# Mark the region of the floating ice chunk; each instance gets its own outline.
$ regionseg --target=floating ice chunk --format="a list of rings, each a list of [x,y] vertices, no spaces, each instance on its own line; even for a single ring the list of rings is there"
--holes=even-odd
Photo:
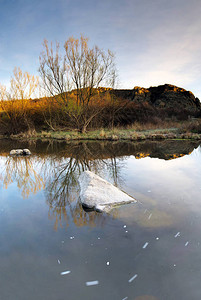
[[[122,227],[126,228],[128,226],[125,225]]]
[[[128,233],[127,229],[125,232],[126,233]]]
[[[97,280],[93,281],[86,282],[86,286],[92,286],[100,284],[99,283],[99,281]]]
[[[74,239],[74,236],[71,236],[70,239]]]
[[[117,205],[135,202],[138,202],[134,198],[125,193],[113,185],[92,172],[86,171],[81,174],[79,178],[80,192],[80,200],[83,206],[83,207],[100,211],[108,211]]]
[[[159,240],[159,237],[156,237],[156,240]]]
[[[177,235],[176,233],[175,238],[178,238],[176,237],[180,236],[180,232],[177,232]]]
[[[130,283],[137,278],[138,275],[136,274],[127,281]]]
[[[106,264],[107,264],[108,267],[110,264],[109,260]]]
[[[147,247],[149,243],[147,241],[143,246],[142,248],[145,249]]]
[[[61,275],[66,275],[72,272],[68,270],[69,271],[64,271],[59,274]]]
[[[59,259],[58,260],[58,264],[60,264],[61,263]]]
[[[151,213],[148,218],[150,220],[152,216],[152,213]]]
[[[189,242],[188,240],[185,244],[185,246],[188,246]]]

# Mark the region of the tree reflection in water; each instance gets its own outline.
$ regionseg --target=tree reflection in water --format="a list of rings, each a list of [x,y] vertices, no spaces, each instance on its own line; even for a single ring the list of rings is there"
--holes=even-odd
[[[124,159],[117,160],[114,153],[110,152],[110,158],[103,158],[104,154],[103,148],[100,154],[91,150],[86,143],[71,144],[68,148],[72,154],[72,156],[66,159],[62,158],[58,164],[58,157],[53,158],[54,165],[51,176],[49,176],[47,185],[46,186],[46,197],[50,208],[49,213],[49,218],[55,218],[55,229],[57,229],[58,225],[62,226],[62,219],[65,219],[67,225],[68,223],[68,215],[70,214],[76,226],[86,226],[84,225],[94,226],[98,223],[100,225],[106,222],[107,216],[102,214],[101,215],[95,212],[87,213],[83,210],[78,200],[79,194],[78,178],[81,173],[86,170],[89,170],[99,174],[110,171],[109,172],[112,177],[113,182],[116,186],[121,181],[118,170],[122,167],[122,163]],[[115,217],[118,211],[114,209],[111,216]]]
[[[1,178],[4,188],[8,188],[9,184],[16,182],[18,187],[21,191],[23,198],[28,198],[31,193],[36,194],[39,190],[44,190],[47,203],[49,207],[49,218],[55,221],[55,230],[64,223],[68,226],[68,219],[72,218],[76,226],[86,226],[84,225],[94,226],[99,223],[100,225],[106,222],[108,216],[103,214],[99,214],[95,212],[87,213],[82,209],[78,199],[79,195],[78,178],[81,173],[85,170],[90,170],[109,180],[115,185],[121,188],[124,184],[120,174],[127,157],[133,155],[136,157],[144,157],[149,154],[152,157],[159,157],[165,159],[171,159],[190,152],[195,148],[195,143],[189,142],[176,142],[166,141],[158,143],[154,142],[143,143],[109,142],[75,142],[67,144],[62,144],[62,146],[45,143],[41,145],[38,151],[36,142],[35,151],[39,153],[30,157],[7,157],[4,165],[4,169],[1,174]],[[1,149],[2,145],[0,145],[1,158],[4,162],[6,154],[5,149]],[[110,216],[111,217],[117,216],[117,211],[115,208]],[[34,148],[30,150],[34,153]],[[11,145],[6,146],[10,149]]]
[[[124,157],[117,159],[115,155],[115,145],[110,144],[109,148],[107,147],[108,143],[99,145],[98,148],[96,144],[84,143],[77,143],[69,144],[65,150],[56,154],[32,156],[28,157],[8,157],[5,163],[5,167],[1,175],[3,183],[3,187],[7,189],[10,184],[16,182],[18,188],[21,192],[23,198],[28,198],[31,194],[35,194],[41,190],[44,190],[47,203],[49,207],[48,217],[56,222],[54,223],[55,230],[64,223],[68,226],[68,221],[71,217],[76,226],[92,226],[104,224],[108,217],[106,214],[101,214],[94,212],[88,213],[83,210],[78,200],[79,194],[78,178],[81,173],[86,170],[90,170],[105,177],[108,173],[111,181],[116,185],[120,185],[122,181],[119,175],[119,170],[123,165]],[[118,211],[114,209],[110,217],[115,217]]]
[[[7,189],[9,184],[14,183],[12,182],[17,182],[17,186],[22,192],[23,199],[24,198],[28,198],[30,194],[31,193],[35,194],[40,190],[45,188],[45,184],[44,179],[40,174],[38,174],[36,166],[37,164],[37,160],[29,157],[9,157],[6,161],[5,165],[5,169],[3,172],[4,176],[3,177],[3,187]]]

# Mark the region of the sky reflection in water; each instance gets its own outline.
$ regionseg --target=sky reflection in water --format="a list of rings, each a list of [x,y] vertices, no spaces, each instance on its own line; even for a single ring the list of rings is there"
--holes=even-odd
[[[0,166],[1,170],[0,181],[0,224],[1,228],[0,239],[1,268],[0,277],[2,284],[1,299],[60,299],[67,296],[71,299],[125,299],[123,298],[148,300],[157,299],[201,299],[200,281],[201,265],[200,245],[201,241],[201,151],[199,144],[183,142],[139,143],[80,143],[55,145],[43,144],[29,146],[34,155],[28,158],[13,158],[6,155],[11,144],[6,141],[1,150]],[[78,200],[79,190],[77,183],[78,176],[84,169],[89,169],[110,181],[137,199],[137,204],[125,205],[115,209],[109,214],[88,213],[83,210]],[[86,286],[86,282],[95,282],[99,284]],[[61,272],[71,272],[61,276]]]

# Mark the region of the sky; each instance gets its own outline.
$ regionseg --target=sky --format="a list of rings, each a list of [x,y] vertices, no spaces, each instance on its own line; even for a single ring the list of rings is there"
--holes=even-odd
[[[119,78],[118,88],[131,89],[135,86],[147,87],[168,83],[193,91],[196,97],[201,98],[201,0],[195,0],[89,0],[0,0],[0,83],[8,86],[14,67],[19,67],[23,70],[37,75],[39,66],[39,56],[43,49],[42,43],[44,39],[54,42],[59,41],[61,49],[65,41],[71,36],[79,38],[81,33],[88,38],[91,46],[96,45],[105,50],[110,49],[115,55]]]

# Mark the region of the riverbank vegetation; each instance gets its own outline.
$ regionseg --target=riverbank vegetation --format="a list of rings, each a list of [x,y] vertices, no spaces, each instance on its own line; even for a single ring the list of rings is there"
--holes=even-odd
[[[74,139],[101,139],[116,140],[125,139],[138,140],[142,139],[187,138],[200,139],[201,129],[201,114],[196,112],[196,114],[190,112],[184,108],[156,108],[146,101],[135,102],[117,95],[114,90],[117,78],[117,74],[114,55],[110,50],[104,51],[97,46],[89,47],[88,39],[82,36],[78,39],[70,38],[65,42],[63,52],[61,51],[58,42],[54,48],[52,44],[45,40],[43,46],[43,51],[40,56],[39,63],[39,71],[40,77],[34,76],[27,72],[22,72],[21,68],[15,68],[10,81],[10,90],[0,84],[0,135],[21,138],[33,138]]]

